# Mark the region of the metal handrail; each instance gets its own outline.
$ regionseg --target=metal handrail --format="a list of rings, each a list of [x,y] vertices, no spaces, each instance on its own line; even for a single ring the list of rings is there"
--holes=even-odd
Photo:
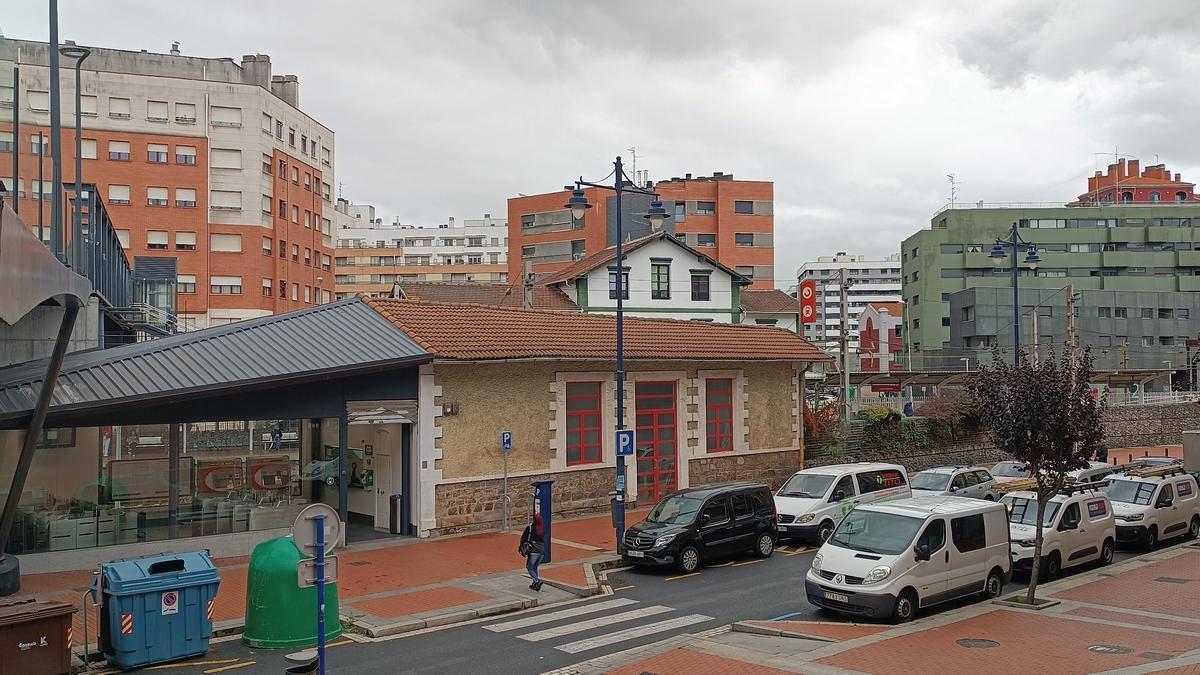
[[[1068,203],[1058,202],[956,202],[943,204],[934,214],[935,216],[949,210],[955,210],[1017,208],[1060,208],[1067,207]],[[1200,208],[1200,203],[1194,202],[1161,202],[1124,202],[1069,204],[1070,208],[1074,209],[1123,208],[1131,207],[1135,208],[1191,206]]]

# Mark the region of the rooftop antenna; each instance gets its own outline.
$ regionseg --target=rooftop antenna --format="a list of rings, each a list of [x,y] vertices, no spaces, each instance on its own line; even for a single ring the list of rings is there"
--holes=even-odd
[[[956,180],[956,176],[953,172],[945,175],[948,179],[950,186],[950,203],[952,207],[956,203],[957,191],[957,185],[959,184]]]
[[[631,147],[626,149],[631,155],[631,165],[630,163],[631,173],[633,174],[635,184],[638,180],[637,175],[637,162],[636,147]]]

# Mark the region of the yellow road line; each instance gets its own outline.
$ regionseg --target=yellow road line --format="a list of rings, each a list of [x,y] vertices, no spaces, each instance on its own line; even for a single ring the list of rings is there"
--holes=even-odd
[[[671,581],[697,576],[701,574],[700,572],[693,572],[693,573],[676,576],[664,578],[664,581]]]
[[[783,554],[787,556],[792,556],[803,553],[809,552],[815,549],[811,547],[803,547],[791,552]]]
[[[327,648],[332,647],[340,646],[354,643],[355,641],[351,639],[344,639],[337,642],[331,643],[326,645]]]
[[[763,559],[757,559],[755,560],[745,561],[732,564],[733,567],[744,566],[753,564],[757,564],[763,562]]]
[[[611,590],[615,592],[620,591],[626,590],[634,588],[634,585],[625,585],[617,587],[612,587]]]
[[[256,664],[256,661],[250,660],[252,661],[248,661],[201,671],[206,675],[238,669],[251,666]]]
[[[710,565],[707,567],[712,568],[719,568],[731,566],[733,563],[733,561],[728,561],[728,562],[716,565]]]
[[[212,665],[231,664],[240,661],[239,657],[231,659],[205,660],[196,660],[153,666],[144,669],[147,670],[159,670],[179,668],[184,668],[201,665]]]

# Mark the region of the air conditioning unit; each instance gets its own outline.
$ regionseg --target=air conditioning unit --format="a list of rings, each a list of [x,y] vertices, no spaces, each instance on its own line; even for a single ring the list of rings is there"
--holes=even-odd
[[[580,261],[585,257],[585,253],[572,253],[572,260],[576,262]]]

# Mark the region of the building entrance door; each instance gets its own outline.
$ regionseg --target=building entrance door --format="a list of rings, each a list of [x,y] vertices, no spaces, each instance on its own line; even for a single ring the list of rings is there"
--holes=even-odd
[[[637,473],[637,501],[647,500],[650,504],[656,503],[662,496],[677,489],[677,460],[678,456],[677,429],[677,409],[676,382],[635,382]]]

